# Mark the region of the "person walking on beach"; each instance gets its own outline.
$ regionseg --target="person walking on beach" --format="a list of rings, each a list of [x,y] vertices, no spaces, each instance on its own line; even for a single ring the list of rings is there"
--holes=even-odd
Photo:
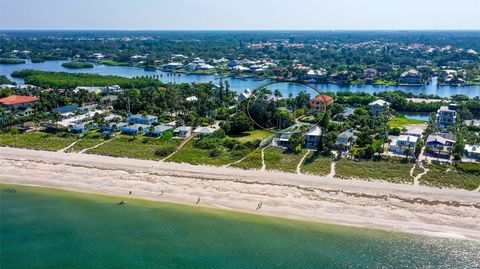
[[[200,200],[200,198],[199,196],[196,202],[196,204],[199,204]]]

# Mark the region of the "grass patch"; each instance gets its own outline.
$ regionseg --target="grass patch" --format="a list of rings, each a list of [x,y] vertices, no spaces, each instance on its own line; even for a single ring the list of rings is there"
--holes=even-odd
[[[415,177],[420,174],[424,172],[424,171],[419,165],[415,165],[415,167],[413,171],[413,174],[411,174]]]
[[[260,129],[259,130],[255,130],[247,132],[245,132],[241,134],[229,135],[229,137],[233,138],[243,143],[244,142],[259,140],[263,140],[268,137],[272,135],[272,133],[266,130]]]
[[[479,187],[480,183],[480,175],[473,173],[469,173],[464,171],[466,170],[457,169],[454,167],[449,167],[440,165],[426,164],[427,168],[431,170],[426,174],[422,176],[419,182],[420,184],[425,185],[437,187],[458,188],[470,190],[474,190]]]
[[[0,146],[4,146],[30,149],[41,150],[56,151],[62,149],[66,147],[72,143],[77,139],[75,136],[68,134],[59,134],[61,135],[38,132],[39,133],[34,133],[14,134],[6,133],[0,134]]]
[[[192,139],[173,155],[166,160],[170,162],[184,163],[188,163],[197,165],[201,164],[210,165],[220,166],[228,164],[239,160],[251,152],[249,149],[241,150],[226,150],[220,147],[217,148],[218,152],[215,156],[211,156],[212,150],[208,149],[202,149],[194,146],[195,140],[196,139]]]
[[[119,62],[111,60],[99,60],[100,63],[108,66],[135,66],[135,65],[128,62]]]
[[[71,69],[79,69],[88,68],[92,68],[94,67],[93,64],[85,62],[66,62],[61,64],[62,66],[63,67]]]
[[[291,153],[286,153],[284,149],[276,147],[269,147],[264,150],[266,167],[267,170],[271,170],[285,172],[296,173],[296,169],[298,164],[304,155],[305,154],[305,150],[297,154]]]
[[[413,164],[405,162],[404,159],[394,158],[388,158],[378,161],[355,161],[342,158],[336,164],[336,177],[347,179],[354,178],[372,180],[372,179],[385,180],[391,182],[401,183],[406,182],[411,182],[412,180],[409,174]]]
[[[417,124],[421,124],[425,123],[424,121],[402,117],[392,117],[387,123],[387,125],[391,128],[398,128],[400,129],[408,125]]]
[[[88,133],[80,140],[74,145],[65,152],[79,152],[85,149],[93,147],[105,141],[101,133]]]
[[[301,173],[315,175],[321,175],[321,176],[329,174],[331,169],[331,157],[325,157],[321,155],[318,151],[314,152],[309,152],[307,156],[301,166]]]
[[[25,60],[13,59],[0,59],[0,64],[25,64],[26,62]]]
[[[171,139],[153,138],[141,136],[135,138],[128,136],[121,135],[115,139],[96,148],[86,151],[86,153],[93,154],[112,156],[117,157],[124,157],[140,159],[157,160],[161,159],[162,157],[156,155],[155,152],[161,148],[167,145],[173,145],[178,146],[179,142],[178,140]]]
[[[230,165],[233,167],[244,169],[246,170],[251,169],[261,169],[262,167],[262,149],[256,149],[256,150],[248,154],[243,160],[238,163]]]

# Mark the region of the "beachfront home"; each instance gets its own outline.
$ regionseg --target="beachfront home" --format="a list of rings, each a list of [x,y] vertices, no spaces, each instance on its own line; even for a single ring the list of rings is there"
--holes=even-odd
[[[218,130],[218,127],[197,127],[193,132],[198,135],[203,136],[211,135],[212,134],[217,130]]]
[[[118,123],[114,122],[110,122],[106,125],[101,127],[101,130],[104,131],[115,132],[122,129],[123,127],[128,126],[128,123],[124,122],[120,122]]]
[[[306,143],[307,148],[316,149],[320,140],[321,134],[321,130],[319,126],[316,125],[312,127],[305,133],[305,137]]]
[[[311,111],[316,112],[326,112],[328,106],[333,103],[333,97],[326,95],[320,94],[322,95],[319,95],[310,100],[310,107]]]
[[[416,70],[414,69],[412,69],[408,71],[402,73],[399,79],[400,84],[401,83],[410,84],[422,84],[422,77],[420,73]]]
[[[273,139],[272,144],[273,146],[280,147],[288,147],[290,139],[292,135],[292,133],[282,133],[279,138],[277,138]]]
[[[409,151],[409,155],[414,155],[416,144],[419,138],[420,137],[408,135],[400,135],[397,139],[391,142],[389,148],[390,151],[396,154],[404,155],[407,150]]]
[[[439,128],[443,129],[455,124],[456,123],[457,113],[457,105],[455,104],[450,104],[447,106],[442,106],[437,110],[436,119],[436,123],[438,127]]]
[[[479,161],[480,163],[480,145],[474,145],[467,144],[464,148],[464,154],[467,159],[474,161]]]
[[[390,103],[386,101],[379,99],[381,100],[377,100],[370,103],[369,104],[370,109],[373,116],[377,117],[386,112],[387,112],[390,105]]]
[[[173,131],[175,137],[183,138],[183,139],[187,138],[191,135],[192,131],[192,127],[188,126],[181,126],[177,128]]]
[[[353,129],[350,129],[341,133],[340,133],[336,140],[336,145],[338,149],[343,150],[347,150],[347,151],[354,145],[357,138],[357,137],[355,134],[359,131],[357,131]]]
[[[150,125],[140,124],[135,124],[131,125],[128,125],[121,128],[122,133],[132,135],[137,135],[141,133],[150,128]]]
[[[35,97],[29,96],[11,95],[9,96],[4,98],[0,98],[0,107],[2,107],[6,109],[17,109],[21,107],[28,107],[32,106],[41,99]]]
[[[163,135],[166,131],[173,130],[173,127],[168,125],[157,125],[159,126],[155,126],[152,131],[150,127],[144,130],[145,134],[152,136],[158,137],[163,136]]]
[[[439,134],[433,134],[428,136],[425,148],[427,152],[436,156],[441,157],[447,158],[450,156],[454,146],[455,146],[456,138],[454,135],[441,133]]]
[[[93,122],[89,121],[90,122],[83,122],[75,124],[70,127],[70,131],[76,133],[83,133],[91,130],[97,127],[95,125]]]
[[[129,115],[127,119],[130,124],[139,124],[150,125],[155,123],[158,122],[158,117],[150,115],[135,114],[133,115]]]

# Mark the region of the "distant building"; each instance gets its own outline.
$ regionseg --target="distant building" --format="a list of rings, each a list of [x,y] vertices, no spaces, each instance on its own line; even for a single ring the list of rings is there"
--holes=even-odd
[[[188,138],[192,133],[192,127],[188,126],[181,126],[173,130],[173,134],[175,137],[184,138]]]
[[[390,103],[386,101],[382,100],[377,100],[370,103],[369,104],[370,109],[373,116],[377,117],[389,110],[388,109],[390,105]]]
[[[241,102],[242,101],[247,99],[251,97],[252,93],[252,91],[251,90],[247,88],[244,92],[240,93],[237,99],[237,100]]]
[[[411,84],[422,84],[422,77],[420,73],[416,70],[412,69],[401,74],[399,81],[400,83]]]
[[[135,114],[136,115],[130,115],[127,119],[129,123],[134,124],[139,124],[150,125],[155,123],[158,122],[158,117],[150,115]]]
[[[199,135],[210,135],[214,133],[214,132],[219,129],[216,127],[197,127],[193,132]]]
[[[366,68],[365,70],[364,68],[363,74],[365,78],[371,78],[376,77],[378,73],[377,69],[373,68]]]
[[[107,105],[112,105],[116,103],[118,99],[118,96],[116,95],[108,95],[103,97],[99,100],[100,104]]]
[[[480,145],[471,145],[467,144],[464,148],[464,155],[469,159],[476,161],[480,161]]]
[[[455,104],[451,104],[447,106],[442,106],[437,110],[436,119],[436,123],[439,128],[447,128],[447,127],[455,124],[456,123],[457,113],[457,105]]]
[[[71,126],[70,129],[71,132],[79,133],[83,133],[90,130],[94,129],[96,127],[94,123],[93,125],[93,122],[80,122],[82,123],[78,123]]]
[[[318,112],[325,112],[328,106],[329,105],[333,103],[333,97],[326,95],[320,94],[322,95],[319,95],[310,100],[310,107],[311,111]]]
[[[325,77],[327,73],[328,72],[324,69],[320,69],[318,70],[311,70],[306,73],[305,76],[306,79],[311,79],[318,80]]]
[[[179,69],[183,67],[183,64],[182,63],[174,62],[170,62],[172,63],[165,64],[164,67],[165,69],[174,70]]]
[[[306,144],[307,148],[314,148],[316,149],[320,140],[321,134],[321,130],[319,126],[315,125],[306,132],[305,136]]]
[[[132,124],[134,125],[123,126],[125,127],[121,128],[122,133],[132,135],[137,135],[149,129],[150,127],[150,125],[140,124]]]
[[[90,93],[93,93],[98,94],[102,93],[103,88],[102,87],[90,86],[77,86],[74,90],[75,93],[77,93],[81,90],[84,90]]]
[[[282,133],[279,138],[274,139],[272,145],[279,147],[285,147],[285,148],[289,146],[289,142],[292,135],[292,133]]]
[[[28,107],[33,106],[36,102],[40,100],[39,98],[28,96],[11,95],[11,96],[6,97],[0,99],[0,107],[2,107],[6,109],[10,109],[24,107]]]
[[[158,136],[163,136],[163,135],[166,131],[173,130],[173,127],[168,125],[157,125],[159,126],[155,126],[151,132],[150,127],[144,130],[144,132],[148,135],[155,136],[160,137]]]

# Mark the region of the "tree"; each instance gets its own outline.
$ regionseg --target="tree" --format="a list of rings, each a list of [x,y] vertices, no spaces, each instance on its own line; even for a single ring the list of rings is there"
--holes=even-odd
[[[243,112],[235,114],[226,124],[225,122],[226,132],[232,134],[237,134],[253,130],[253,124],[249,117]]]
[[[291,152],[296,153],[294,154],[300,153],[305,144],[305,139],[304,139],[302,134],[300,133],[293,133],[290,138],[287,149]]]

